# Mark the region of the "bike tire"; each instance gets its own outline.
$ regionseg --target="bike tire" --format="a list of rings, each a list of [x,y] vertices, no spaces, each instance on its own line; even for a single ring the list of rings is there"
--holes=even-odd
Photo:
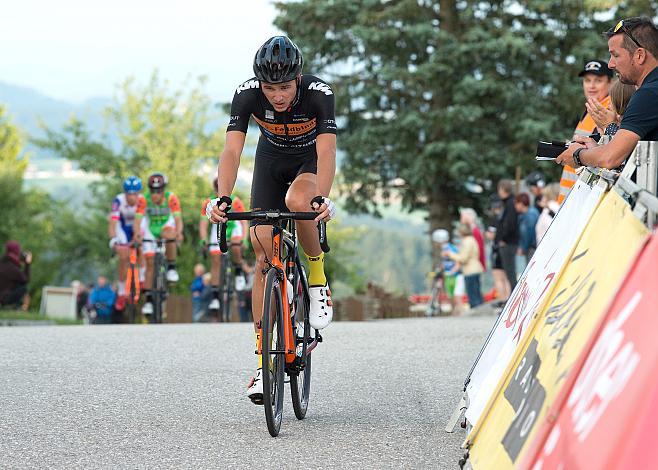
[[[300,266],[299,272],[300,276],[298,282],[298,286],[295,292],[301,287],[301,293],[296,296],[294,308],[294,320],[296,324],[302,323],[304,325],[302,338],[296,338],[296,346],[301,345],[302,349],[301,356],[297,359],[301,361],[299,372],[290,374],[290,378],[291,398],[295,415],[298,420],[304,419],[308,408],[311,386],[311,354],[306,353],[307,346],[311,340],[311,334],[312,330],[309,322],[308,315],[310,304],[310,299],[308,293],[308,288],[306,279]]]
[[[128,313],[128,324],[135,324],[136,312],[136,305],[135,301],[136,293],[136,284],[134,280],[134,276],[139,275],[135,267],[131,266],[132,267],[128,268],[132,270],[130,286],[129,293],[129,299],[127,303]]]
[[[283,312],[281,288],[278,278],[278,272],[272,268],[268,273],[266,278],[263,308],[263,315],[261,320],[262,358],[263,370],[262,374],[263,386],[263,402],[268,430],[271,436],[276,437],[279,433],[283,416],[283,408],[285,384],[285,355],[280,353],[272,353],[276,350],[280,351],[285,350]]]

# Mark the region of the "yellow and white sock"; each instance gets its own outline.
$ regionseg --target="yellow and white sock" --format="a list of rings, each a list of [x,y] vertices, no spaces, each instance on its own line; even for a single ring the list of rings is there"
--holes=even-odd
[[[255,341],[256,351],[258,351],[260,340],[260,335],[259,333],[255,333]],[[258,358],[258,368],[261,369],[262,367],[262,354],[257,354]]]
[[[316,286],[325,286],[327,283],[327,281],[324,270],[324,253],[321,253],[317,256],[309,256],[307,253],[306,256],[309,262],[310,271],[308,280],[311,287]]]

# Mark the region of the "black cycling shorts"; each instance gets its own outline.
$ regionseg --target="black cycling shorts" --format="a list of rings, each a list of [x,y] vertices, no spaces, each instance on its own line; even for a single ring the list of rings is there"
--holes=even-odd
[[[317,174],[317,155],[314,150],[303,154],[294,156],[286,155],[269,155],[257,152],[255,162],[251,193],[251,210],[260,210],[277,209],[283,211],[290,211],[285,204],[285,196],[291,184],[297,176],[303,173]],[[252,221],[251,225],[255,225],[256,221]],[[311,210],[309,200],[309,211]]]

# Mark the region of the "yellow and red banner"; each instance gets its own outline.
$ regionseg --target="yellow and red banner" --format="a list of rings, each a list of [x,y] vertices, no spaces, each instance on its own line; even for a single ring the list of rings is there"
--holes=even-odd
[[[575,366],[558,398],[537,433],[537,438],[522,457],[520,468],[544,469],[593,469],[658,468],[658,446],[655,441],[658,427],[658,344],[655,337],[658,330],[658,316],[655,309],[658,304],[658,236],[654,235],[640,257],[608,312],[595,341],[579,361],[579,367]]]
[[[649,233],[645,226],[633,215],[630,206],[614,191],[609,191],[596,210],[559,278],[555,287],[532,327],[528,330],[486,408],[488,412],[481,421],[481,425],[473,428],[467,439],[470,449],[470,462],[474,468],[491,468],[496,470],[515,467],[524,449],[533,439],[537,425],[545,419],[546,413],[560,390],[570,370],[582,352],[618,290],[631,265],[642,247]]]

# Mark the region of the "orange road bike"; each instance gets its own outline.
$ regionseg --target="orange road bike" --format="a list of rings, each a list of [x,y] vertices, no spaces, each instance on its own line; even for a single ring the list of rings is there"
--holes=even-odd
[[[257,220],[272,226],[272,259],[266,259],[264,297],[262,317],[258,327],[261,331],[257,354],[262,354],[262,361],[265,370],[269,365],[269,373],[262,373],[263,387],[263,401],[268,432],[275,438],[279,433],[283,414],[285,375],[289,376],[294,413],[298,420],[304,419],[309,402],[311,378],[311,353],[322,339],[318,330],[312,330],[308,317],[309,306],[308,281],[298,253],[295,220],[314,220],[318,215],[314,212],[283,212],[277,210],[227,213],[228,220]],[[225,253],[228,248],[226,238],[226,224],[220,223],[217,228],[220,250]],[[321,247],[324,252],[329,251],[326,235],[326,223],[318,222],[318,229]]]
[[[131,325],[135,322],[136,314],[141,291],[139,271],[138,256],[139,244],[133,240],[130,245],[129,265],[126,276],[125,285],[125,290],[127,297],[128,321]]]

